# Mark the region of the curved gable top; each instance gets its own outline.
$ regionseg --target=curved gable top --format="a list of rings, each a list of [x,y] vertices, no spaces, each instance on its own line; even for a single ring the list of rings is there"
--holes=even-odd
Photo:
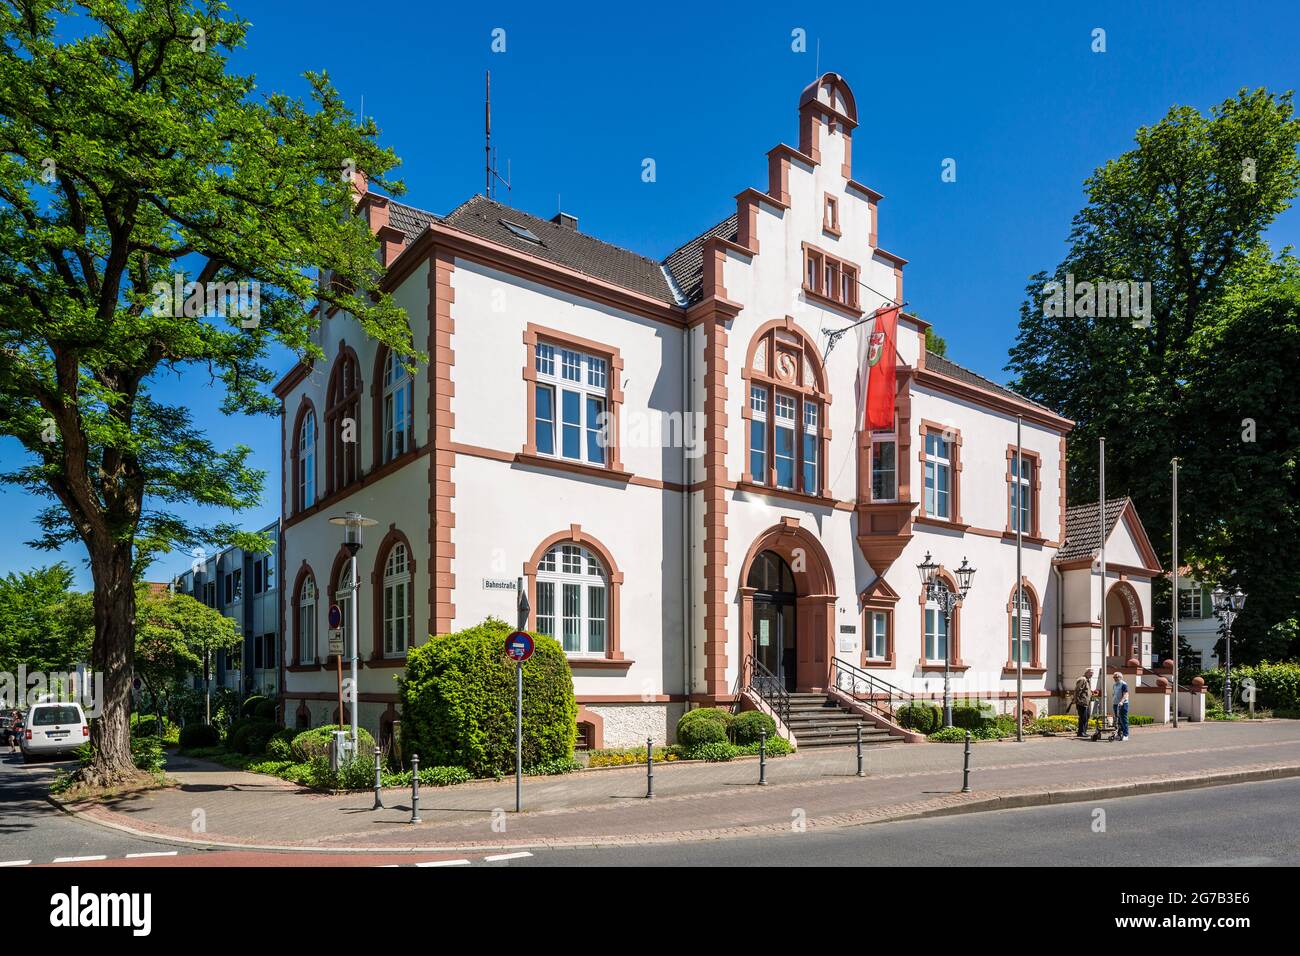
[[[800,110],[810,103],[817,103],[857,124],[856,101],[846,81],[839,74],[827,72],[803,90],[799,103]]]

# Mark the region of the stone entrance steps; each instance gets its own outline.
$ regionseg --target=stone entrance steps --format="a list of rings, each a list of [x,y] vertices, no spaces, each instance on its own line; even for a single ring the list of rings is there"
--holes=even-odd
[[[824,693],[792,692],[789,696],[790,701],[789,726],[797,741],[799,748],[842,745],[851,745],[856,742],[858,725],[862,726],[863,745],[887,743],[894,739],[887,730],[876,726],[850,711],[844,709]]]

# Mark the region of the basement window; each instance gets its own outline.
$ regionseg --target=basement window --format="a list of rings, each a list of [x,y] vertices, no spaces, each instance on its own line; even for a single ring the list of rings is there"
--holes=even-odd
[[[540,245],[544,245],[541,239],[527,227],[509,220],[501,219],[498,221],[513,234],[518,237],[526,241]]]

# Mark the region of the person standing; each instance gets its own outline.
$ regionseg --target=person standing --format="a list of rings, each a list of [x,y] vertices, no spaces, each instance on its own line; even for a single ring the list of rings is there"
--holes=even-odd
[[[1115,740],[1120,742],[1127,741],[1129,736],[1129,730],[1128,721],[1130,694],[1128,685],[1124,680],[1122,672],[1117,670],[1113,676],[1113,687],[1112,704],[1116,722],[1116,729]]]
[[[1076,737],[1086,738],[1092,693],[1092,679],[1095,673],[1089,668],[1076,681],[1073,689],[1072,700],[1077,713],[1078,724]]]

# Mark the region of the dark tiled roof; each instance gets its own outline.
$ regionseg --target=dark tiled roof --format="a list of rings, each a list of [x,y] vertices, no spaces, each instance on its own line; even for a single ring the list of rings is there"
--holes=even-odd
[[[474,196],[440,220],[447,226],[555,263],[618,286],[669,303],[677,303],[661,265],[644,256],[599,240],[566,226],[562,226],[480,196]],[[540,245],[518,236],[501,223],[504,219],[527,228],[541,240]]]
[[[664,267],[668,269],[679,289],[689,304],[702,299],[703,260],[702,253],[704,244],[708,239],[718,236],[728,240],[735,240],[738,233],[738,217],[734,214],[723,221],[690,241],[669,255],[663,262]]]
[[[388,206],[391,225],[401,230],[405,235],[404,245],[408,245],[431,224],[438,221],[438,216],[420,209],[390,200]]]
[[[1067,508],[1065,526],[1065,540],[1055,556],[1060,561],[1096,557],[1099,551],[1101,540],[1098,518],[1099,502],[1085,504]],[[1129,501],[1128,497],[1106,500],[1105,513],[1105,533],[1108,538]]]
[[[1055,415],[1053,410],[971,371],[927,349],[926,358],[926,369],[1000,395],[1022,401]]]

